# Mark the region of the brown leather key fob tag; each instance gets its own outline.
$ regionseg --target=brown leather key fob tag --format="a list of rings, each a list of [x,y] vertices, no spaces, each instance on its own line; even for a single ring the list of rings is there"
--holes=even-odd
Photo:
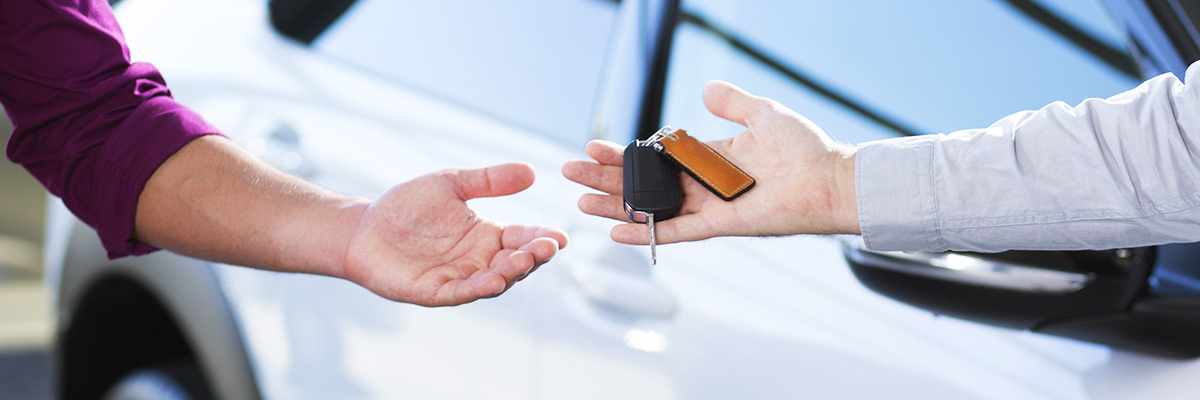
[[[710,191],[725,201],[730,201],[751,189],[756,183],[752,177],[710,147],[687,134],[684,130],[667,127],[661,129],[649,139],[654,149],[673,161]]]

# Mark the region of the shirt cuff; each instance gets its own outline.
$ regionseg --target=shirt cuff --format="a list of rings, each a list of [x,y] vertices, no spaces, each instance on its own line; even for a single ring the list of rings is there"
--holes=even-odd
[[[944,251],[948,247],[941,236],[937,223],[938,209],[935,195],[932,164],[934,144],[940,135],[913,136],[863,143],[856,153],[855,185],[859,222],[864,244],[868,249],[878,251],[913,251],[917,250]]]

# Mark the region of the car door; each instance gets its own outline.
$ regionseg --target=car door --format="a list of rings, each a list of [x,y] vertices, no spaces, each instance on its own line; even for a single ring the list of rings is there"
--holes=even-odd
[[[1102,251],[1046,252],[1017,251],[994,254],[873,252],[864,249],[860,241],[847,241],[847,255],[853,270],[866,285],[883,294],[940,313],[1011,328],[1024,329],[1110,345],[1117,348],[1166,357],[1193,358],[1200,356],[1200,348],[1191,339],[1200,327],[1195,311],[1200,309],[1197,274],[1192,262],[1200,247],[1189,243]],[[1170,1],[1110,1],[1106,3],[1125,30],[1139,64],[1147,77],[1167,72],[1182,76],[1187,66],[1200,57],[1200,35],[1195,31],[1197,8]]]
[[[501,222],[572,226],[568,221],[588,218],[575,210],[574,201],[581,189],[568,192],[565,180],[553,178],[565,159],[579,157],[578,146],[586,136],[587,116],[603,54],[612,5],[588,2],[450,3],[356,1],[308,41],[298,41],[275,28],[267,7],[259,2],[228,1],[199,4],[126,4],[124,18],[126,35],[139,56],[152,59],[171,81],[177,97],[254,154],[281,169],[339,192],[375,197],[394,184],[447,167],[478,167],[512,161],[529,162],[541,175],[533,188],[516,196],[471,201],[472,209]],[[214,271],[239,325],[261,394],[268,398],[531,398],[535,331],[531,323],[537,292],[521,283],[500,298],[452,308],[432,309],[386,301],[353,284],[326,277],[281,274],[232,266],[215,266]],[[274,1],[270,7],[302,7],[312,2]],[[173,29],[157,31],[160,22],[169,20]],[[558,19],[540,20],[548,8]],[[580,142],[564,144],[567,133]],[[192,43],[180,52],[179,42]]]
[[[1141,392],[1182,397],[1177,385],[1191,368],[1080,341],[999,328],[935,315],[872,293],[847,266],[840,241],[831,238],[797,237],[771,240],[728,238],[659,247],[659,265],[648,267],[646,251],[590,240],[579,259],[563,257],[569,268],[544,272],[536,279],[560,294],[539,305],[539,394],[543,398],[1115,398]],[[708,79],[724,79],[777,100],[811,118],[840,140],[855,142],[984,126],[1009,113],[1064,99],[1072,101],[1124,91],[1140,80],[1128,58],[1105,59],[1048,26],[1070,21],[1075,31],[1090,34],[1090,44],[1120,49],[1121,32],[1108,22],[1100,3],[1056,5],[999,2],[923,4],[876,2],[851,6],[827,3],[731,2],[683,1],[674,17],[662,19],[670,28],[669,50],[657,49],[653,39],[631,47],[644,53],[643,68],[655,68],[657,50],[669,54],[662,71],[644,71],[644,86],[621,92],[639,118],[606,111],[596,125],[621,143],[668,123],[709,140],[733,136],[744,129],[711,116],[699,102],[699,89]],[[626,2],[650,11],[632,28],[654,33],[655,12],[673,12],[670,2]],[[1116,263],[1142,261],[1137,251],[1107,253]],[[1036,18],[1040,10],[1060,19],[1052,23]],[[1156,371],[1117,378],[1142,367]],[[1174,389],[1151,388],[1156,381]]]
[[[870,252],[859,241],[847,240],[846,253],[852,270],[863,284],[881,294],[935,313],[991,325],[1101,344],[1112,348],[1105,358],[1081,365],[1079,379],[1088,398],[1194,398],[1190,381],[1200,370],[1200,348],[1193,339],[1200,328],[1197,312],[1200,308],[1200,287],[1195,260],[1200,248],[1194,243],[1096,251],[1051,252],[1014,251],[996,254]],[[1200,36],[1195,32],[1200,11],[1194,3],[1171,1],[1110,0],[1103,2],[1122,32],[1140,72],[1145,78],[1168,72],[1183,78],[1185,69],[1200,56]]]

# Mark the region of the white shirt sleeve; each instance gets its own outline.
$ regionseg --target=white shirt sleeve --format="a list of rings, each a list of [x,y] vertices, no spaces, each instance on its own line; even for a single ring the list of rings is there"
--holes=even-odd
[[[865,245],[872,250],[952,250],[993,252],[1014,249],[1039,250],[1100,249],[1200,241],[1200,61],[1187,69],[1185,84],[1169,74],[1156,77],[1131,90],[1106,99],[1089,99],[1074,108],[1058,101],[1039,110],[1012,114],[989,127],[944,134],[892,139],[861,144],[856,157],[856,190],[860,225]]]

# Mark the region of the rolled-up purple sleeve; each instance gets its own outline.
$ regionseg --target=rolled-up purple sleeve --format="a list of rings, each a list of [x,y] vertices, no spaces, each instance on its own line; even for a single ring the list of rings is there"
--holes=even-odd
[[[9,160],[22,165],[84,222],[96,230],[110,258],[148,253],[157,249],[135,239],[134,224],[138,195],[160,164],[194,138],[219,132],[190,110],[174,101],[161,74],[150,64],[130,62],[129,52],[113,14],[106,1],[0,1],[0,99],[15,128],[7,149]]]

